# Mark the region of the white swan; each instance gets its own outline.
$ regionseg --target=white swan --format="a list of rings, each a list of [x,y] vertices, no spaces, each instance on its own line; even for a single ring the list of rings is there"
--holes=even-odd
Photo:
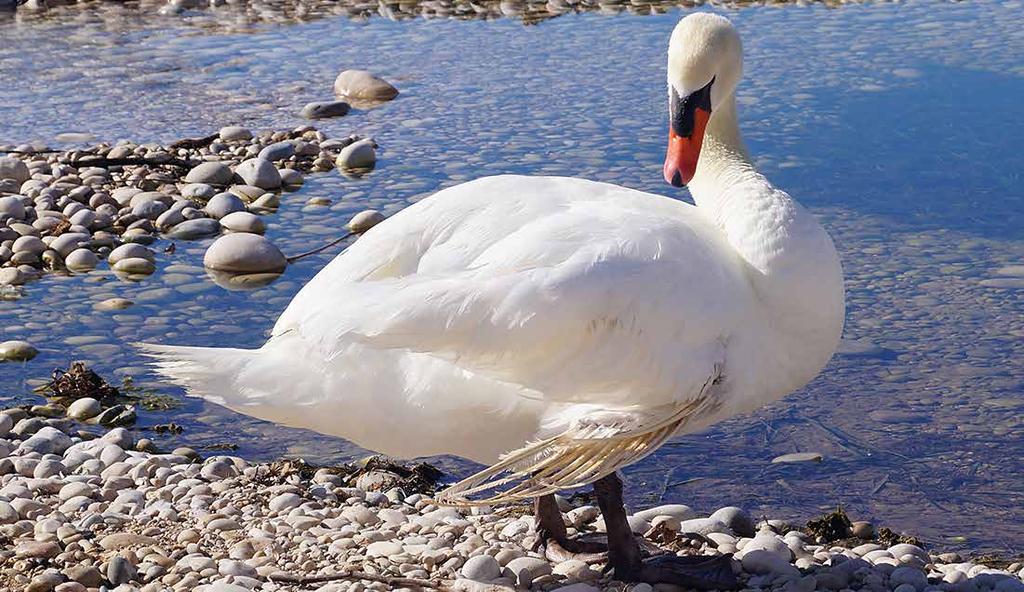
[[[276,323],[269,340],[257,350],[148,346],[162,372],[194,393],[251,416],[346,438],[365,447],[402,458],[447,453],[495,466],[440,494],[443,500],[460,502],[489,489],[492,501],[536,496],[544,534],[568,548],[561,521],[550,517],[552,491],[596,481],[609,532],[610,560],[621,578],[727,585],[704,565],[704,580],[694,580],[695,569],[642,562],[621,512],[621,486],[613,471],[652,452],[668,438],[762,406],[802,386],[819,372],[836,348],[845,316],[841,266],[829,237],[812,215],[755,171],[740,138],[733,93],[742,73],[740,39],[728,19],[698,12],[679,21],[669,46],[670,139],[664,177],[674,185],[689,184],[696,205],[612,185],[571,178],[506,176],[484,178],[443,190],[375,227],[335,259],[300,291]]]

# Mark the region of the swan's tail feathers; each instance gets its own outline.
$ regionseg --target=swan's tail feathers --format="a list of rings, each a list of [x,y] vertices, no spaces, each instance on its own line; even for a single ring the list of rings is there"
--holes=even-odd
[[[438,503],[457,506],[488,505],[525,500],[567,489],[585,486],[650,454],[692,420],[715,410],[719,403],[706,393],[710,380],[699,397],[674,406],[655,409],[619,411],[598,411],[576,420],[569,429],[557,436],[531,443],[502,457],[499,462],[441,491],[436,497]]]
[[[240,399],[249,399],[253,393],[247,393],[240,380],[251,364],[258,359],[261,350],[253,350],[230,348],[212,348],[162,345],[142,343],[136,343],[135,346],[146,356],[155,360],[151,365],[159,374],[187,390],[188,394],[230,407],[241,403]]]

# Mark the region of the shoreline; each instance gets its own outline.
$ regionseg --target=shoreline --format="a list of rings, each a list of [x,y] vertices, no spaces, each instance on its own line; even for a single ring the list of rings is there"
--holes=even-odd
[[[464,509],[436,506],[428,495],[431,484],[441,475],[424,464],[409,470],[376,460],[357,468],[315,468],[296,460],[253,464],[238,457],[221,455],[201,459],[195,451],[181,447],[167,454],[122,426],[97,434],[92,427],[67,418],[38,416],[18,408],[0,411],[0,536],[8,543],[0,552],[0,590],[79,592],[90,590],[240,592],[247,590],[299,590],[344,591],[424,589],[477,591],[554,590],[565,592],[678,590],[672,586],[622,583],[603,573],[601,562],[589,564],[574,558],[554,562],[532,550],[537,542],[530,509],[522,506]],[[780,519],[758,522],[740,508],[724,507],[706,516],[678,503],[633,512],[629,524],[647,543],[678,554],[731,554],[743,589],[795,592],[856,590],[914,592],[1024,592],[1024,565],[1017,563],[998,570],[954,553],[930,552],[908,543],[884,544],[853,538],[827,543]],[[600,532],[602,524],[596,507],[559,501],[571,534]],[[845,517],[834,513],[819,523],[820,533],[839,537]],[[853,533],[874,534],[861,523],[853,523]]]

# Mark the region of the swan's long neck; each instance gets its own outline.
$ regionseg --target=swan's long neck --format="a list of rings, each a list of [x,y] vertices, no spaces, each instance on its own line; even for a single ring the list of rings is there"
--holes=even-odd
[[[786,268],[817,262],[816,252],[824,247],[834,256],[830,240],[815,218],[786,193],[776,188],[761,174],[756,171],[740,135],[734,97],[730,97],[716,108],[708,124],[695,174],[689,186],[697,206],[721,228],[737,252],[764,276],[771,276]]]
[[[773,344],[790,356],[803,359],[791,371],[795,388],[818,372],[833,352],[841,333],[844,311],[841,265],[831,240],[815,217],[757,172],[741,139],[734,97],[715,110],[708,124],[695,174],[689,186],[697,206],[719,226],[739,256],[749,263],[749,277],[765,309],[761,318],[765,319]]]
[[[697,206],[723,229],[733,246],[750,264],[766,273],[773,262],[770,253],[765,248],[765,239],[770,239],[774,229],[782,222],[778,215],[791,210],[792,199],[775,189],[765,177],[757,173],[741,137],[734,97],[730,96],[721,106],[717,107],[708,123],[697,167],[689,188]]]

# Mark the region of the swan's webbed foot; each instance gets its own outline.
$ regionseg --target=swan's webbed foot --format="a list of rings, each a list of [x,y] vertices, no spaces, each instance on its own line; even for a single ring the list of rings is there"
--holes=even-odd
[[[713,556],[680,556],[665,554],[644,559],[637,565],[615,570],[615,577],[623,581],[644,582],[650,584],[665,583],[698,590],[735,590],[739,585],[731,565],[731,557],[727,555]]]

